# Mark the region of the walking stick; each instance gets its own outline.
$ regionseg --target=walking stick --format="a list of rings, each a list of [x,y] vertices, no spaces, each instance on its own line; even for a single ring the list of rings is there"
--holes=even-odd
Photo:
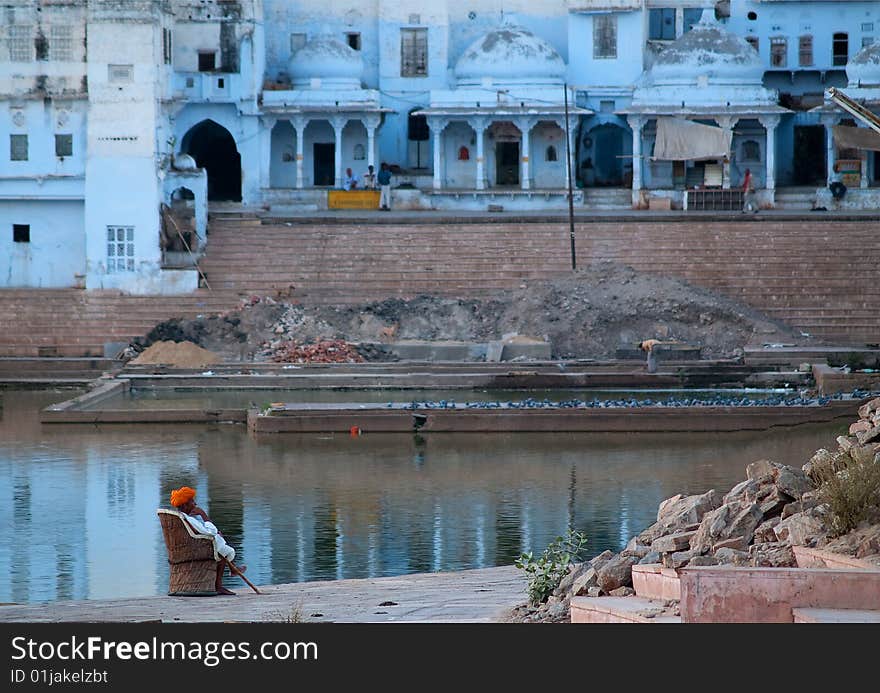
[[[232,561],[227,560],[227,563],[232,573],[242,578],[251,588],[256,594],[262,594],[248,579],[238,568]]]

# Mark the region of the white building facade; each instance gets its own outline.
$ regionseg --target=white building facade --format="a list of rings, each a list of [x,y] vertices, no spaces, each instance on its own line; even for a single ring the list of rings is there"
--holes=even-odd
[[[359,175],[386,162],[393,170],[393,206],[424,209],[563,208],[571,185],[576,205],[589,208],[596,192],[618,191],[622,206],[648,207],[656,198],[682,208],[703,189],[735,190],[749,168],[763,207],[784,203],[788,189],[810,191],[814,200],[842,173],[850,183],[849,206],[876,207],[879,170],[876,151],[841,149],[833,138],[833,126],[849,124],[845,114],[823,103],[828,86],[840,87],[871,107],[880,101],[873,70],[880,31],[880,4],[865,0],[475,0],[472,4],[333,0],[6,0],[0,30],[0,252],[0,287],[79,287],[145,293],[184,293],[198,286],[193,261],[205,247],[208,202],[275,210],[325,208],[328,189],[338,188],[348,167]],[[694,159],[661,160],[654,148],[659,119],[671,117],[729,132],[727,153],[680,153]]]

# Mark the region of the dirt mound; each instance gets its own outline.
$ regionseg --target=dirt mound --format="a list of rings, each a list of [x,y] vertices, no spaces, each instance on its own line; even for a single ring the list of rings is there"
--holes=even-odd
[[[408,299],[393,298],[367,304],[340,306],[309,306],[285,304],[269,299],[245,301],[236,311],[191,321],[168,321],[157,326],[142,342],[146,344],[178,334],[231,360],[269,360],[282,343],[293,340],[306,345],[332,339],[353,342],[384,342],[405,340],[492,341],[511,333],[549,341],[555,358],[614,358],[618,348],[634,349],[639,341],[650,338],[682,342],[701,347],[704,358],[737,356],[746,345],[769,342],[806,344],[810,340],[791,328],[746,305],[678,279],[637,272],[631,268],[604,261],[550,281],[523,284],[513,290],[500,292],[485,300],[449,298],[423,295]],[[368,359],[374,358],[368,348],[359,350]]]
[[[184,368],[198,368],[221,362],[220,357],[213,353],[204,349],[189,341],[180,342],[168,341],[160,341],[153,344],[131,361],[132,364],[141,365],[156,365],[161,364]]]

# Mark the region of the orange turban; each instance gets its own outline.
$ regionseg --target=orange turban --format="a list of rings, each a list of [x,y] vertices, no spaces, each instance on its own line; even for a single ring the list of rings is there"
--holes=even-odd
[[[170,500],[171,506],[178,507],[195,498],[196,490],[186,486],[184,486],[171,492]]]

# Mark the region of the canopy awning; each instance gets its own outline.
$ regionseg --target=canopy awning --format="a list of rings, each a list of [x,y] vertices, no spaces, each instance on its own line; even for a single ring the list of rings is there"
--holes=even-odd
[[[870,129],[841,125],[835,125],[833,128],[833,137],[835,142],[839,148],[880,151],[880,134]]]
[[[680,118],[660,117],[657,121],[657,132],[652,159],[671,161],[717,159],[729,156],[733,131],[727,129],[702,124]]]

